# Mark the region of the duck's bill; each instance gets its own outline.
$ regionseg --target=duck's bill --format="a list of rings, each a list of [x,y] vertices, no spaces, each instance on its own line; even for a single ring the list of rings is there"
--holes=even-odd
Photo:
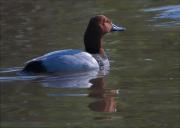
[[[118,26],[114,24],[112,24],[112,30],[110,31],[125,31],[126,29],[126,28]]]

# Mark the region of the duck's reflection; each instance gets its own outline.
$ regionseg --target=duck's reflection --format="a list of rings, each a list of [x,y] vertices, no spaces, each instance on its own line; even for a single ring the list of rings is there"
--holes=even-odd
[[[105,83],[106,76],[104,75],[100,77],[101,76],[97,76],[97,74],[92,74],[92,72],[88,73],[76,74],[66,77],[59,77],[47,78],[43,80],[41,80],[41,84],[42,82],[43,86],[53,88],[89,88],[89,94],[85,93],[87,94],[82,93],[81,94],[67,93],[52,93],[47,95],[50,96],[88,96],[95,99],[96,100],[88,105],[89,107],[92,111],[107,112],[116,112],[116,103],[115,98],[118,93],[118,90],[114,90],[108,89],[106,87],[106,81]]]
[[[118,90],[109,90],[105,89],[106,84],[105,83],[105,77],[100,77],[102,78],[98,78],[90,80],[90,81],[92,84],[91,88],[90,86],[90,90],[89,97],[97,98],[95,99],[97,100],[89,104],[89,108],[94,111],[105,112],[116,112],[116,104],[115,97],[118,93]]]

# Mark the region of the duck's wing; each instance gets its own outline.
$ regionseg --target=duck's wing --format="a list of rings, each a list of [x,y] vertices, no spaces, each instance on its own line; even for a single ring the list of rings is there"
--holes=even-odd
[[[59,72],[64,71],[62,72],[71,71],[77,71],[86,70],[95,69],[99,68],[99,66],[97,62],[92,56],[92,55],[86,52],[79,50],[75,50],[69,49],[67,50],[61,50],[52,52],[44,55],[40,57],[38,57],[29,61],[28,61],[27,65],[30,63],[40,63],[47,72]]]

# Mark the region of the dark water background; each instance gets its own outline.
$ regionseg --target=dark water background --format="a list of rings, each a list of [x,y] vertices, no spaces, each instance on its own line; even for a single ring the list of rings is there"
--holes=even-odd
[[[67,128],[149,128],[180,128],[180,26],[180,4],[179,0],[138,0],[134,1],[130,0],[104,0],[100,1],[88,0],[10,0],[1,0],[1,21],[1,40],[0,44],[1,60],[0,74],[1,104],[1,128],[32,128],[36,127]],[[24,63],[28,60],[48,52],[56,50],[73,48],[74,49],[83,49],[83,33],[87,25],[89,18],[98,14],[103,14],[111,18],[114,23],[121,24],[127,28],[127,31],[123,33],[114,33],[106,35],[104,41],[104,45],[111,61],[111,69],[108,75],[104,76],[94,77],[93,73],[83,74],[65,75],[17,76],[15,71],[22,67]]]

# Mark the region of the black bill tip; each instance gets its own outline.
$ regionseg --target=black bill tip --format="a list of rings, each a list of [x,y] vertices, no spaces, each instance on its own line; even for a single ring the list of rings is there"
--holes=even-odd
[[[119,26],[118,26],[114,24],[112,24],[112,30],[110,31],[125,31],[126,29],[126,28]]]

